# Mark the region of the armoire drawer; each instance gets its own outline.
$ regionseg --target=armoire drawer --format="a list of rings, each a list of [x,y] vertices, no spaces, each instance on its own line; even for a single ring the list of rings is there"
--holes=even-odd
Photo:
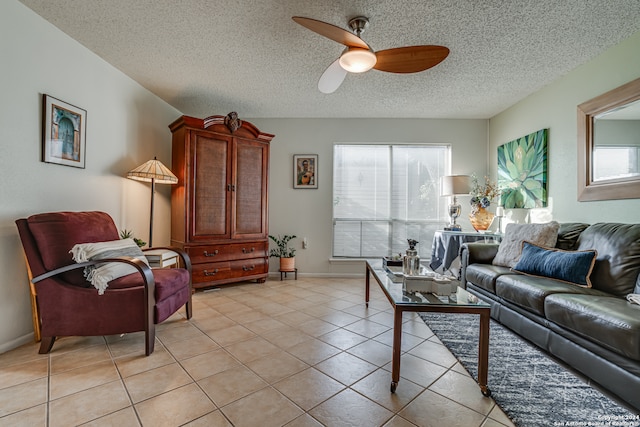
[[[193,283],[217,282],[223,280],[268,273],[268,262],[266,258],[263,257],[259,258],[255,258],[222,262],[193,264],[192,267],[192,277]]]
[[[231,244],[209,245],[187,246],[186,251],[191,259],[192,264],[208,263],[253,258],[268,257],[268,242],[264,241],[255,241],[253,242],[235,243]]]

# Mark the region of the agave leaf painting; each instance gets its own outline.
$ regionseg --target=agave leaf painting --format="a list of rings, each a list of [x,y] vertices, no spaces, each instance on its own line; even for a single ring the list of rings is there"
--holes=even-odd
[[[547,129],[543,129],[507,143],[498,147],[498,185],[501,190],[500,202],[505,209],[520,208],[538,208],[547,206]]]

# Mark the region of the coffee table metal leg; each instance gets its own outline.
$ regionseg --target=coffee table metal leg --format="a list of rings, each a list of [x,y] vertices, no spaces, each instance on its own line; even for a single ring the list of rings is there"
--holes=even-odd
[[[394,307],[394,319],[393,338],[392,361],[392,380],[390,390],[394,394],[400,378],[400,364],[401,348],[402,326],[402,310],[399,310],[398,307]]]
[[[366,307],[370,306],[369,305],[370,291],[370,272],[368,264],[367,264],[366,268],[365,283],[365,297]]]
[[[488,387],[488,366],[489,344],[489,328],[490,314],[489,309],[480,314],[480,324],[478,358],[478,381],[483,395],[488,397],[491,396],[491,391]]]

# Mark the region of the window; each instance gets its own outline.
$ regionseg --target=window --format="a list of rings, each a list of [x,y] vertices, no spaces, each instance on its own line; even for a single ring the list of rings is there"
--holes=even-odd
[[[640,175],[640,146],[595,146],[593,158],[594,162],[593,169],[594,167],[593,177],[594,181],[610,179],[627,178]]]
[[[440,229],[445,217],[448,200],[439,195],[439,178],[449,173],[450,147],[441,145],[340,145],[334,145],[333,182],[333,257],[379,257],[406,252],[408,237],[419,241],[418,249],[420,256],[427,257],[430,253],[434,230]]]

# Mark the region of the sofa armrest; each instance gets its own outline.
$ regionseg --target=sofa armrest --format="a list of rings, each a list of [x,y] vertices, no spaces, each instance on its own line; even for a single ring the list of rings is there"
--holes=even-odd
[[[467,266],[475,263],[486,264],[491,264],[499,248],[499,243],[469,242],[471,243],[465,243],[461,246],[460,253],[461,270],[460,275],[460,282],[462,287],[466,287],[467,280],[466,279],[466,270]]]

